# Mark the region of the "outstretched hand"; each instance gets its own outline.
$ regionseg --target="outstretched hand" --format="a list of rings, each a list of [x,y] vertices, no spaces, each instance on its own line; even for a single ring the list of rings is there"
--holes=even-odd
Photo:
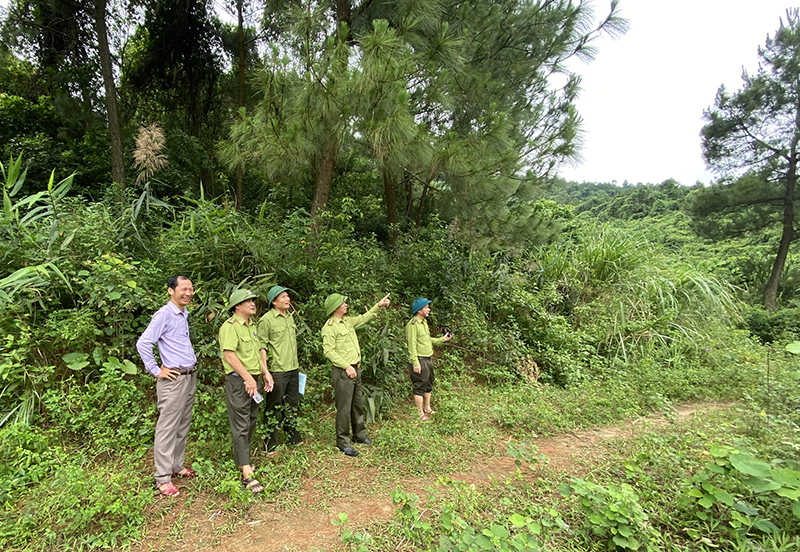
[[[380,307],[386,307],[390,305],[390,301],[389,296],[390,298],[390,293],[387,293],[385,297],[376,304]]]

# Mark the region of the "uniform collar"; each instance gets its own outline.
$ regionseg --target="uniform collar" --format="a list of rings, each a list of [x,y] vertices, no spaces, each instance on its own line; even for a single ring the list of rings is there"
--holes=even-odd
[[[267,314],[272,316],[273,318],[284,317],[282,318],[287,318],[291,317],[291,312],[287,311],[285,315],[282,315],[277,309],[273,308],[271,308],[268,312]]]
[[[233,313],[232,318],[233,318],[239,323],[242,325],[248,325],[252,322],[252,318],[250,323],[246,322],[244,318],[235,313]]]

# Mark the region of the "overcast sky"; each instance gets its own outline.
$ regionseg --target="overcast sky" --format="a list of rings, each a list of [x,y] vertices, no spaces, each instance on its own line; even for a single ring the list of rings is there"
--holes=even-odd
[[[766,35],[774,33],[791,4],[774,0],[620,0],[621,14],[629,21],[630,31],[618,39],[603,38],[595,43],[599,50],[596,60],[575,68],[584,79],[578,108],[584,122],[583,162],[577,167],[563,167],[559,174],[569,180],[599,182],[659,183],[670,177],[690,186],[698,180],[708,184],[716,175],[706,171],[701,152],[699,133],[703,125],[702,112],[713,104],[718,87],[724,83],[732,92],[741,88],[742,67],[753,73],[757,68],[757,48],[765,43]],[[598,18],[609,3],[595,0],[594,6]]]

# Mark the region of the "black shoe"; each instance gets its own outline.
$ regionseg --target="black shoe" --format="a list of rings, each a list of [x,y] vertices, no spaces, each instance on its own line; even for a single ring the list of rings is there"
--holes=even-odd
[[[360,443],[365,445],[369,445],[372,444],[372,440],[367,437],[362,440],[358,440],[355,442]]]
[[[358,456],[359,453],[352,446],[348,446],[348,447],[341,448],[343,447],[338,447],[340,451],[344,453],[346,455],[352,457]]]

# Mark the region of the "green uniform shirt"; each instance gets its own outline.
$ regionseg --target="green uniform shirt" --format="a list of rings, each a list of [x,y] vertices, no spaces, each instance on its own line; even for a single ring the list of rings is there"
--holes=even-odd
[[[431,338],[430,335],[427,320],[421,319],[415,315],[408,323],[406,327],[406,333],[408,348],[408,359],[412,366],[420,366],[419,357],[429,357],[433,355],[433,345],[438,345],[446,341],[444,337],[436,338]]]
[[[234,371],[230,365],[224,358],[224,351],[229,350],[234,352],[248,373],[252,375],[257,375],[261,373],[261,364],[260,349],[263,348],[258,340],[256,323],[251,320],[247,323],[238,314],[233,314],[221,327],[219,333],[219,341],[226,375]]]
[[[361,361],[360,347],[355,329],[371,321],[376,318],[380,307],[376,304],[365,314],[358,316],[346,316],[341,319],[331,316],[324,325],[321,331],[323,342],[323,350],[326,357],[337,367],[344,369]]]
[[[261,318],[258,324],[258,335],[262,348],[266,350],[271,359],[268,363],[269,372],[285,372],[299,369],[296,338],[296,326],[291,313],[287,312],[285,316],[276,309],[272,308]]]

